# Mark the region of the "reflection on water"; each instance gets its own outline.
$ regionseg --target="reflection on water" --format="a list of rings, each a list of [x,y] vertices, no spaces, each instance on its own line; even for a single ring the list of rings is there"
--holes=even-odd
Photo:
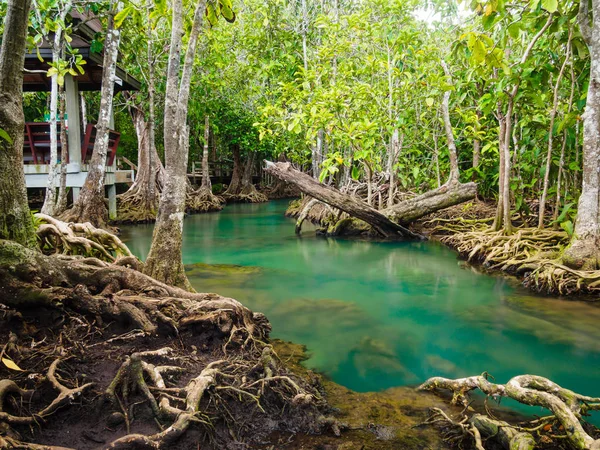
[[[600,308],[593,304],[530,296],[500,278],[480,275],[461,268],[453,252],[436,243],[380,243],[318,238],[308,226],[301,237],[294,236],[293,221],[282,216],[287,202],[272,202],[268,204],[228,206],[220,213],[191,216],[185,220],[184,262],[189,265],[190,280],[198,291],[210,291],[238,299],[254,310],[264,312],[272,322],[274,337],[305,344],[311,357],[305,364],[329,375],[337,382],[357,391],[381,390],[393,386],[416,384],[433,375],[456,377],[489,372],[501,383],[518,374],[531,373],[547,376],[562,385],[590,395],[600,394],[597,384],[600,374]],[[145,258],[150,244],[152,226],[123,227],[123,236],[134,253]]]

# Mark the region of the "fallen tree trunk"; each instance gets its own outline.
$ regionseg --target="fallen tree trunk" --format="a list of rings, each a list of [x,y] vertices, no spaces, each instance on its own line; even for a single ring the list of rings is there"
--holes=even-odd
[[[382,211],[386,216],[398,223],[405,225],[405,226],[416,220],[427,215],[452,206],[474,199],[477,194],[477,183],[470,182],[465,184],[459,183],[446,184],[436,189],[400,203]]]
[[[362,220],[372,226],[378,233],[387,237],[396,236],[401,236],[414,238],[419,236],[405,228],[413,221],[432,213],[475,198],[477,191],[477,185],[473,183],[462,184],[457,182],[446,184],[436,189],[381,211],[376,210],[353,196],[343,193],[332,187],[321,184],[307,175],[291,167],[290,163],[274,163],[266,160],[266,171],[285,182],[295,185],[303,192],[308,195],[345,212],[351,216]]]
[[[352,216],[362,220],[372,226],[377,233],[385,237],[401,237],[415,239],[421,239],[421,236],[394,222],[380,212],[363,202],[351,196],[342,193],[338,190],[332,187],[321,184],[310,176],[292,168],[290,163],[275,163],[265,160],[266,166],[265,170],[269,173],[285,182],[296,185],[301,191],[308,195],[343,211]]]

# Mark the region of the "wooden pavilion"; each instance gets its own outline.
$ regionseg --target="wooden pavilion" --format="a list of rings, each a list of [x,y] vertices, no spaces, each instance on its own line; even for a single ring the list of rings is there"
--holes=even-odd
[[[71,17],[76,30],[71,45],[86,61],[84,74],[76,76],[65,75],[68,155],[67,174],[67,186],[73,190],[73,200],[77,198],[87,176],[95,137],[95,126],[89,123],[83,130],[83,120],[80,101],[80,91],[101,91],[103,54],[92,50],[92,43],[95,34],[102,31],[102,23],[98,20],[90,20],[74,11]],[[46,188],[50,167],[49,161],[50,141],[49,122],[26,123],[23,162],[27,188]],[[39,49],[43,62],[39,59],[36,51],[26,54],[23,87],[25,92],[51,91],[50,80],[45,73],[50,67],[48,63],[52,61],[52,53],[49,45],[45,42]],[[111,218],[116,217],[116,182],[133,182],[133,171],[120,171],[116,169],[116,155],[120,137],[119,133],[111,131],[109,137],[109,150],[105,180],[109,205],[109,214]],[[115,92],[140,90],[140,82],[118,66],[116,72]],[[111,128],[114,128],[114,118],[111,112]]]

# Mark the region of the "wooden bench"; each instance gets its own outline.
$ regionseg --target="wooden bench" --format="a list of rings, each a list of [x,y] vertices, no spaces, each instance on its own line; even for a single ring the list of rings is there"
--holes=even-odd
[[[24,137],[23,160],[25,164],[50,164],[50,123],[44,122],[32,122],[25,124]],[[59,137],[61,128],[60,124],[57,124],[57,147],[59,161],[61,152],[61,145]]]
[[[81,160],[83,164],[90,163],[96,136],[96,128],[94,124],[87,124],[84,137],[84,140],[81,151]],[[111,167],[115,159],[121,134],[113,130],[109,130],[109,139],[107,159],[107,165]]]

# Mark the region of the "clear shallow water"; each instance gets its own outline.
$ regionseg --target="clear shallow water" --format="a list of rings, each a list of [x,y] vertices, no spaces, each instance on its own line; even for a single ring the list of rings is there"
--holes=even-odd
[[[184,263],[189,265],[189,278],[197,291],[214,292],[238,299],[253,310],[265,313],[273,325],[272,336],[306,345],[311,356],[306,365],[328,375],[335,381],[357,391],[381,390],[394,386],[417,384],[431,376],[459,377],[489,372],[501,383],[515,375],[529,373],[543,375],[566,387],[587,395],[600,395],[600,305],[533,296],[501,278],[478,274],[462,266],[453,252],[437,243],[383,243],[321,238],[314,235],[314,228],[306,227],[301,237],[294,236],[294,221],[282,216],[288,202],[279,201],[256,205],[230,205],[220,213],[196,215],[186,218],[184,229]],[[122,227],[123,238],[135,254],[144,259],[149,249],[153,226]]]

